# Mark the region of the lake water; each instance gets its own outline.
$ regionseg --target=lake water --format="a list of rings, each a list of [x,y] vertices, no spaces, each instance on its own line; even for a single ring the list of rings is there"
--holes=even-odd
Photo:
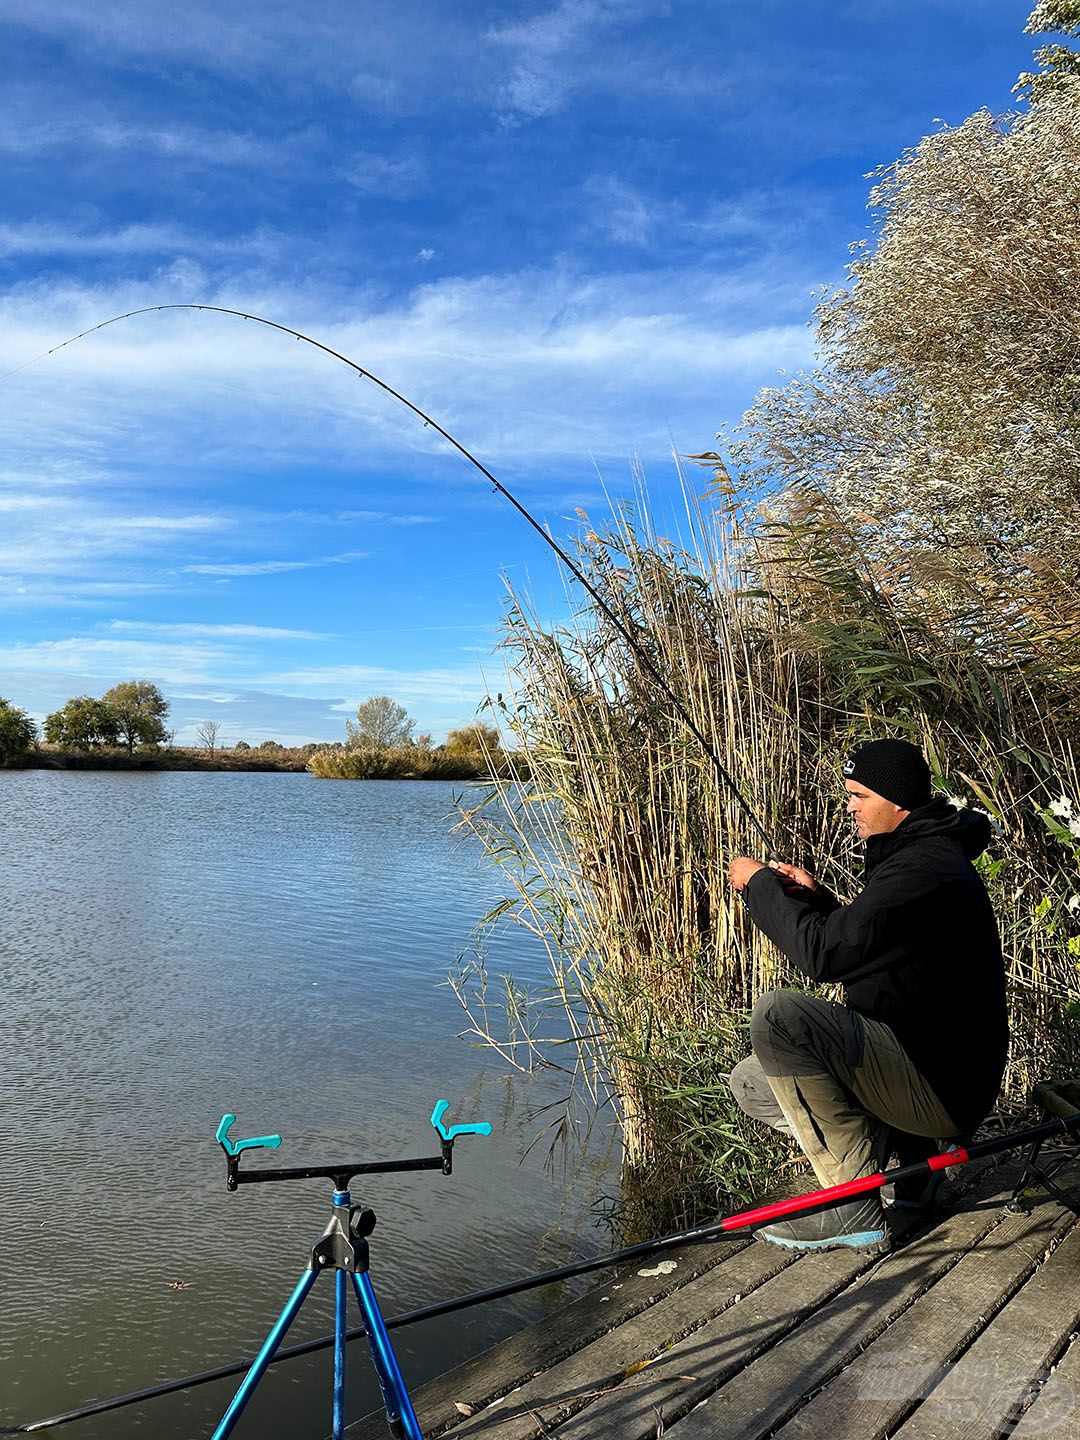
[[[506,890],[498,872],[483,864],[475,840],[449,834],[456,786],[423,782],[331,782],[290,774],[0,771],[0,1428],[254,1354],[303,1269],[328,1212],[329,1181],[252,1186],[229,1195],[214,1132],[222,1112],[236,1112],[235,1137],[280,1131],[285,1145],[244,1162],[285,1166],[437,1154],[429,1117],[435,1098],[451,1099],[451,1118],[491,1120],[493,1136],[458,1142],[454,1173],[357,1178],[352,1193],[376,1209],[371,1275],[386,1316],[603,1249],[608,1239],[585,1212],[615,1181],[610,1154],[569,1175],[545,1170],[543,1147],[520,1159],[540,1124],[534,1113],[562,1093],[545,1075],[516,1080],[499,1059],[456,1038],[464,1017],[444,978],[469,949],[475,922]],[[548,1290],[394,1332],[405,1380],[414,1384],[478,1352],[567,1297]],[[271,1440],[328,1434],[331,1351],[273,1367],[234,1433]],[[187,1440],[210,1432],[236,1387],[235,1379],[49,1431],[82,1440],[143,1434]],[[542,983],[547,959],[535,939],[510,926],[485,943],[489,968]],[[332,1280],[319,1281],[285,1344],[327,1333],[332,1329]],[[350,1419],[379,1405],[364,1341],[349,1345]]]

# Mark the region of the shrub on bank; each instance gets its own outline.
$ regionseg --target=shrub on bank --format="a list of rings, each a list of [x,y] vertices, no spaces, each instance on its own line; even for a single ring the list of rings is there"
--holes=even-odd
[[[318,778],[359,780],[386,779],[476,780],[506,773],[506,758],[501,751],[489,755],[472,749],[427,748],[416,744],[396,747],[358,746],[347,748],[318,748],[307,759],[307,769]]]

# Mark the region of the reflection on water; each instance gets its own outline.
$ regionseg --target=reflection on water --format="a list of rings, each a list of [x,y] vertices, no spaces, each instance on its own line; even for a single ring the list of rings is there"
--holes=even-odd
[[[284,1166],[437,1153],[428,1118],[435,1098],[451,1098],[451,1119],[491,1119],[494,1135],[458,1144],[453,1178],[424,1173],[357,1180],[353,1196],[375,1207],[371,1276],[387,1315],[602,1248],[605,1240],[580,1217],[596,1193],[611,1186],[609,1161],[571,1179],[545,1175],[540,1152],[519,1164],[538,1107],[559,1093],[539,1077],[512,1085],[500,1062],[454,1038],[461,1014],[443,978],[469,946],[470,928],[500,894],[498,874],[480,864],[476,843],[448,834],[455,786],[420,782],[317,782],[304,774],[0,772],[0,1064],[0,1427],[252,1354],[299,1276],[324,1221],[330,1185],[319,1181],[225,1190],[225,1162],[212,1137],[221,1113],[236,1112],[235,1137],[281,1131],[285,1146],[253,1161]],[[394,1333],[405,1376],[413,1383],[477,1352],[562,1298],[543,1292]],[[329,1351],[272,1369],[236,1434],[321,1437],[329,1429]],[[151,1433],[183,1439],[209,1432],[236,1385],[231,1380],[65,1428],[72,1440]],[[532,938],[510,928],[485,943],[489,966],[540,980],[546,959]],[[332,1325],[332,1283],[317,1284],[289,1341],[326,1333]],[[365,1353],[350,1346],[350,1416],[378,1404]]]

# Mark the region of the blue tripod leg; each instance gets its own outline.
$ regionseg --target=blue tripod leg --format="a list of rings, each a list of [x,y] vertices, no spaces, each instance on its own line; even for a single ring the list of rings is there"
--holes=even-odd
[[[369,1339],[374,1364],[382,1392],[391,1434],[398,1440],[424,1440],[414,1411],[376,1299],[369,1275],[365,1273],[351,1275]]]
[[[335,1333],[334,1356],[333,1417],[332,1440],[344,1440],[345,1430],[345,1386],[347,1271],[338,1268],[335,1273]]]
[[[303,1275],[279,1316],[226,1412],[212,1436],[212,1440],[226,1440],[250,1397],[272,1359],[277,1348],[318,1276],[319,1271],[308,1269]]]

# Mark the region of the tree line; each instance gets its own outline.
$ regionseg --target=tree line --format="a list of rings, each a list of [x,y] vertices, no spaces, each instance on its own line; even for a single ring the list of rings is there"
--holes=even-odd
[[[314,773],[356,778],[401,775],[437,775],[449,767],[455,779],[486,770],[485,757],[501,755],[499,737],[496,727],[479,723],[450,731],[445,744],[435,746],[431,734],[416,734],[416,723],[403,706],[387,696],[371,696],[358,705],[355,718],[346,720],[344,741],[289,747],[269,738],[254,746],[241,738],[231,748],[234,753],[308,760],[320,754],[324,759],[323,769],[312,767]],[[78,695],[44,718],[40,736],[48,745],[73,752],[154,750],[173,741],[173,732],[168,729],[169,703],[156,685],[146,680],[130,680],[116,684],[99,697]],[[39,741],[39,728],[29,713],[0,697],[0,764],[19,764]],[[196,747],[212,757],[221,749],[219,721],[206,720],[196,728]]]

